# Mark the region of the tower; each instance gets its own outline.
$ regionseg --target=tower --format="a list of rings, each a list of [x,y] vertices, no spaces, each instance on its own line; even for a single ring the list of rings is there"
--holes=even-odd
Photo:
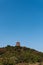
[[[20,42],[16,42],[16,46],[20,46]]]

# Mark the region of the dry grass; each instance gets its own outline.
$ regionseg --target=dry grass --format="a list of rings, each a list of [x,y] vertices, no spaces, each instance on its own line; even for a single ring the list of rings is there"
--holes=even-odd
[[[27,63],[20,63],[16,65],[43,65],[43,63],[39,64],[41,63],[35,63],[31,64]]]

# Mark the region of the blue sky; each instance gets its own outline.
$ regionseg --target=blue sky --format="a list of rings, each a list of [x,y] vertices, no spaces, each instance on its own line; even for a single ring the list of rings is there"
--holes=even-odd
[[[8,45],[14,45],[15,46],[16,41],[20,41],[21,42],[21,46],[25,46],[36,49],[36,50],[43,51],[43,0],[0,0],[0,47],[2,47]]]

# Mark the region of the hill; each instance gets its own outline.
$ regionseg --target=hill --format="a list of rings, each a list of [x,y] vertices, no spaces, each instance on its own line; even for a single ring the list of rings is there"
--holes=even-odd
[[[36,50],[24,47],[16,46],[15,47],[7,45],[9,46],[1,48],[0,49],[0,65],[15,65],[19,63],[39,63],[43,62],[43,53],[41,52],[36,51]]]

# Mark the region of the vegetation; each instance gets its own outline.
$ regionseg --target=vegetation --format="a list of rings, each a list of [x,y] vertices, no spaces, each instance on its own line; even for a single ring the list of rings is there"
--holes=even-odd
[[[43,53],[41,52],[36,51],[36,50],[24,47],[16,46],[15,47],[11,46],[8,45],[8,46],[4,48],[0,48],[0,65],[17,65],[19,63],[28,63],[28,64],[29,65],[29,63],[35,63],[38,62],[39,63],[43,62]],[[40,64],[40,65],[41,65],[42,64]]]

